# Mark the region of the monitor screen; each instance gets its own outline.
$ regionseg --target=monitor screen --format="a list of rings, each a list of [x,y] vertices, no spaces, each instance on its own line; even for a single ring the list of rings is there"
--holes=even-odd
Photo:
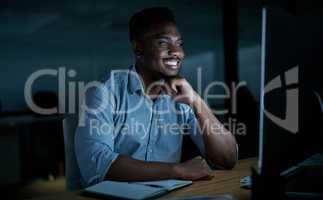
[[[290,4],[282,3],[268,3],[262,10],[262,66],[261,107],[259,161],[261,173],[276,175],[316,153],[322,152],[323,144],[322,111],[323,107],[322,103],[323,93],[323,79],[320,72],[323,67],[323,15],[314,11],[318,8],[311,10],[311,6],[298,7],[297,1],[288,1]]]

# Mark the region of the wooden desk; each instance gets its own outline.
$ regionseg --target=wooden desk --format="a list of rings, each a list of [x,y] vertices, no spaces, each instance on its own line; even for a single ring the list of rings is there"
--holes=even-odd
[[[160,199],[165,199],[173,197],[196,196],[208,195],[225,194],[229,194],[240,200],[247,200],[251,199],[251,190],[241,189],[240,186],[240,179],[245,176],[251,175],[251,169],[250,171],[251,166],[256,166],[257,162],[257,158],[255,158],[240,160],[237,166],[232,170],[214,170],[214,177],[212,180],[198,181],[193,182],[191,186],[187,187],[174,191],[163,197]]]
[[[236,167],[232,170],[218,170],[214,171],[214,178],[211,180],[206,180],[196,181],[190,186],[170,192],[170,193],[158,199],[167,199],[175,197],[180,197],[189,196],[187,197],[195,196],[223,194],[229,194],[240,200],[251,200],[251,190],[241,189],[240,186],[240,178],[251,174],[250,166],[256,166],[257,162],[257,158],[251,158],[249,159],[240,160]],[[85,197],[80,195],[80,192],[65,192],[57,195],[39,198],[36,200],[57,200],[55,199],[64,200],[92,200],[96,198]]]

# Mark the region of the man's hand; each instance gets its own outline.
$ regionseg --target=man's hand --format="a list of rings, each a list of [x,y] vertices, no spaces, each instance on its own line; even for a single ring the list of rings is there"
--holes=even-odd
[[[183,78],[179,77],[166,80],[166,86],[168,86],[166,92],[172,96],[174,101],[176,102],[188,104],[192,109],[198,121],[199,125],[202,129],[203,139],[205,147],[205,153],[209,160],[214,164],[222,167],[226,169],[232,169],[236,163],[238,157],[237,152],[236,146],[236,142],[234,137],[214,115],[212,111],[204,100],[196,93],[188,82]],[[220,127],[216,129],[213,127]]]
[[[192,180],[203,179],[201,178],[211,179],[213,176],[212,171],[205,160],[200,156],[199,156],[192,159],[182,163],[175,165],[175,172],[177,175],[177,177],[181,179]]]
[[[183,179],[190,180],[205,179],[209,179],[213,177],[212,172],[205,160],[201,157],[196,157],[190,160],[183,163],[170,163],[162,162],[144,161],[135,159],[129,156],[119,155],[115,161],[112,164],[106,176],[106,180],[127,181],[150,181],[168,179]]]
[[[176,77],[178,78],[174,78],[167,80],[167,90],[166,92],[173,97],[174,101],[180,103],[184,103],[192,106],[196,98],[197,94],[193,89],[186,79],[181,77]]]

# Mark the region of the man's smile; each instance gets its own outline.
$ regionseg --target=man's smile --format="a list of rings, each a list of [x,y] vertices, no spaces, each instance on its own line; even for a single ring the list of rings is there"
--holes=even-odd
[[[162,60],[164,61],[163,62],[166,67],[171,69],[176,70],[180,68],[180,60],[176,58],[166,58]]]

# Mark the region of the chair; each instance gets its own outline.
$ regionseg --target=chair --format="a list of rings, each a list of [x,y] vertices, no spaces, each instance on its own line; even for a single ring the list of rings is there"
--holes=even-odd
[[[74,137],[78,121],[78,118],[75,116],[70,116],[63,119],[63,132],[64,136],[65,158],[65,166],[66,186],[66,190],[70,191],[75,190],[81,189],[82,188],[81,179],[80,181],[81,175],[80,170],[76,159],[74,147]]]

